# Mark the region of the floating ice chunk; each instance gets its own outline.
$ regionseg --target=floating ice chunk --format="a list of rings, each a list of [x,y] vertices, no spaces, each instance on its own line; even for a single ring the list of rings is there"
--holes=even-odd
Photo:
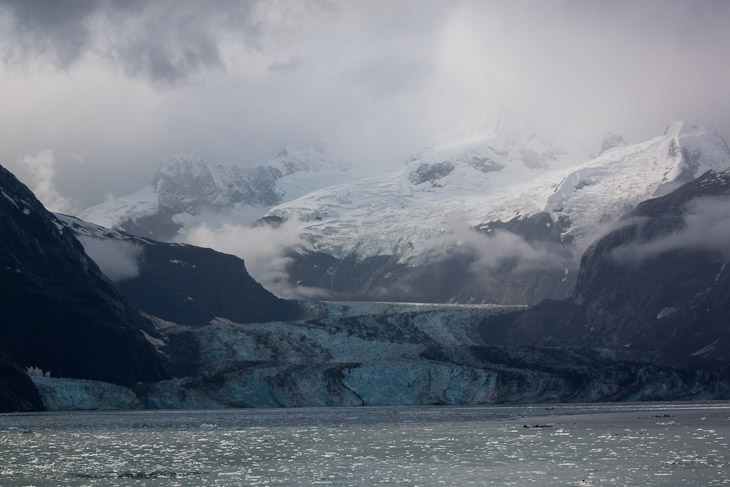
[[[656,319],[661,319],[669,316],[673,314],[677,311],[678,311],[678,308],[674,307],[664,307],[657,315]]]

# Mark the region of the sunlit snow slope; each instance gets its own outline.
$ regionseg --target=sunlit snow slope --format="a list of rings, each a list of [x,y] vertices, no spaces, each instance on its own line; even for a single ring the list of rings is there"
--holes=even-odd
[[[721,170],[730,167],[730,149],[713,128],[677,122],[669,126],[663,134],[645,142],[608,148],[597,157],[582,164],[574,165],[575,159],[540,141],[533,134],[511,131],[506,134],[498,131],[490,138],[473,144],[429,150],[407,161],[400,170],[383,176],[346,183],[319,190],[273,208],[267,215],[285,218],[296,216],[305,223],[304,229],[316,249],[339,258],[354,254],[360,259],[381,255],[397,255],[402,263],[420,265],[439,245],[459,243],[455,240],[441,239],[433,240],[435,236],[451,234],[459,225],[489,227],[490,222],[519,219],[545,212],[556,222],[562,216],[567,223],[564,236],[569,236],[579,244],[643,200],[665,193],[711,169]]]
[[[295,198],[319,188],[340,182],[351,176],[350,166],[337,160],[320,145],[305,146],[288,146],[274,158],[260,165],[249,167],[230,163],[206,164],[198,154],[185,153],[170,157],[163,162],[151,183],[137,192],[88,208],[78,215],[81,219],[112,228],[119,228],[141,236],[165,240],[173,238],[179,229],[185,226],[203,222],[211,218],[226,218],[241,224],[248,224],[263,216],[272,206]]]
[[[581,159],[567,153],[553,142],[538,136],[514,118],[502,117],[492,132],[477,140],[430,147],[406,161],[398,170],[376,177],[361,179],[318,190],[272,209],[267,215],[287,219],[295,216],[305,223],[305,231],[314,242],[314,247],[340,257],[355,253],[359,258],[397,254],[405,261],[426,257],[434,242],[428,241],[461,225],[473,225],[496,198],[507,195],[517,185],[558,169],[578,163]]]

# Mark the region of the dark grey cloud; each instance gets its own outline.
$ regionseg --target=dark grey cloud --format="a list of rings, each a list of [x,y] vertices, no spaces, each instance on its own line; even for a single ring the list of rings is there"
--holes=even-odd
[[[199,2],[188,0],[163,0],[151,2],[142,0],[60,0],[51,2],[40,0],[0,0],[0,7],[4,11],[14,42],[5,58],[9,63],[21,63],[35,57],[49,59],[61,68],[68,69],[88,54],[107,59],[120,67],[129,75],[146,77],[152,80],[175,83],[208,69],[224,69],[219,47],[221,37],[232,32],[252,45],[256,46],[257,26],[249,20],[252,1],[223,0],[214,2]]]
[[[89,19],[103,3],[92,0],[62,0],[49,2],[42,0],[1,0],[0,7],[6,16],[12,33],[15,37],[15,43],[6,54],[6,61],[21,62],[31,56],[48,55],[59,65],[64,67],[72,64],[87,50],[92,37],[88,23]]]
[[[31,156],[52,151],[57,192],[87,206],[101,201],[106,193],[126,194],[148,183],[161,159],[186,147],[201,153],[207,162],[223,161],[253,164],[275,155],[285,143],[326,142],[337,156],[370,167],[392,167],[445,132],[473,134],[490,128],[502,103],[507,99],[535,126],[536,132],[556,137],[562,144],[598,152],[604,132],[614,131],[632,143],[659,134],[668,123],[678,119],[715,125],[724,136],[730,136],[730,63],[726,62],[730,33],[730,2],[711,0],[586,1],[582,0],[410,0],[353,2],[346,0],[217,0],[213,2],[190,0],[0,0],[0,126],[0,160],[16,171]]]
[[[282,74],[291,73],[296,71],[303,65],[302,61],[299,57],[295,57],[291,59],[286,61],[279,61],[270,63],[268,68],[270,72]]]

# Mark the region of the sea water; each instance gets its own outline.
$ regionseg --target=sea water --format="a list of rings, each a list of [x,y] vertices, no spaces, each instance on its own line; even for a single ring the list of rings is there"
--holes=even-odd
[[[4,486],[355,486],[484,486],[551,486],[584,485],[699,486],[730,485],[730,403],[674,403],[500,407],[349,408],[201,411],[164,411],[10,414],[0,415],[0,484]]]

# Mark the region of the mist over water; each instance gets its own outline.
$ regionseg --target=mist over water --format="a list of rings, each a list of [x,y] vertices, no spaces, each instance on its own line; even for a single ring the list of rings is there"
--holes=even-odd
[[[589,485],[702,486],[727,485],[726,471],[729,461],[730,405],[723,403],[702,404],[662,404],[572,405],[466,408],[445,407],[195,411],[104,413],[47,413],[31,415],[0,415],[0,483],[4,486],[110,486],[114,485],[177,486],[235,485],[259,486],[486,485],[552,486]]]

